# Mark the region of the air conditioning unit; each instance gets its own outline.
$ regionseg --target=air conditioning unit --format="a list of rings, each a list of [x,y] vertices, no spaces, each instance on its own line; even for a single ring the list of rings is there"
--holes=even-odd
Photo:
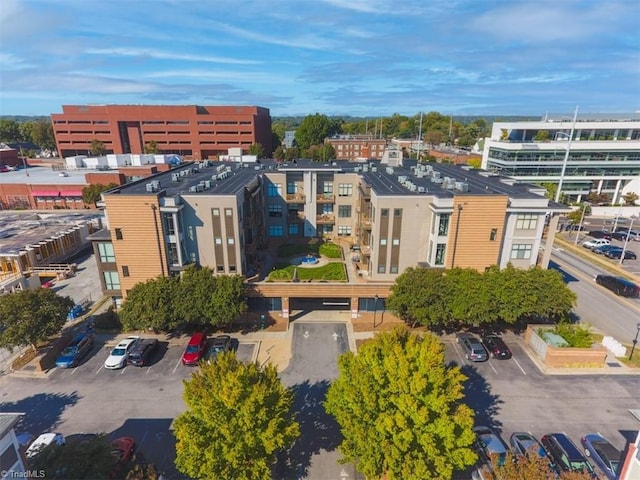
[[[180,175],[177,173],[172,173],[171,178],[173,182],[178,182],[180,179]]]
[[[204,183],[205,190],[211,189],[212,185],[212,182],[209,180],[205,180]]]

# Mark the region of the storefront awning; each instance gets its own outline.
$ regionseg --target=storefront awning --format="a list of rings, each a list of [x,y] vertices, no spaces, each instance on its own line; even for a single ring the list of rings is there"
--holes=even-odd
[[[44,197],[58,197],[60,193],[59,191],[47,190],[35,190],[31,192],[32,197],[33,196]]]
[[[82,197],[82,191],[80,190],[64,190],[60,192],[61,197],[62,196],[69,197]]]

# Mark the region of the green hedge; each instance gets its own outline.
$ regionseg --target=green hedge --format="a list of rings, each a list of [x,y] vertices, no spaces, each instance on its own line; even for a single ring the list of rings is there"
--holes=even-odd
[[[297,268],[298,279],[302,282],[311,280],[314,281],[346,281],[346,273],[344,265],[339,262],[332,262],[320,267],[312,268]],[[296,267],[289,264],[281,264],[276,267],[276,270],[272,271],[269,276],[268,281],[292,281]]]
[[[559,323],[554,329],[548,330],[558,335],[565,339],[569,345],[567,346],[574,348],[590,348],[594,342],[593,336],[590,332],[590,328],[587,326],[577,325],[566,323]]]

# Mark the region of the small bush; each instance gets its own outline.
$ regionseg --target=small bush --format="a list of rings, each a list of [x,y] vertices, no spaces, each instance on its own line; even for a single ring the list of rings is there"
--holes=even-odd
[[[568,323],[559,323],[551,332],[560,336],[568,342],[569,347],[578,348],[590,348],[592,345],[594,340],[592,335],[588,326],[570,324]]]
[[[118,316],[113,310],[114,309],[110,307],[108,311],[93,317],[93,325],[96,330],[115,331],[121,331],[123,328]]]

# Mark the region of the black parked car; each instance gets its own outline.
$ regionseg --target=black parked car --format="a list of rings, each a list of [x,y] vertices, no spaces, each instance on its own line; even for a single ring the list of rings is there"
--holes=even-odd
[[[555,433],[546,435],[541,438],[541,442],[545,449],[553,460],[555,467],[561,472],[580,472],[590,474],[593,478],[597,478],[593,468],[571,440],[563,433]]]
[[[619,247],[614,245],[602,245],[602,246],[594,248],[592,251],[597,254],[600,255],[604,255],[608,251],[612,249],[616,249],[621,247]]]
[[[148,365],[152,356],[157,349],[158,345],[158,339],[140,339],[130,352],[128,356],[128,364],[131,365],[141,367]]]
[[[498,359],[510,359],[512,355],[511,351],[502,339],[502,338],[497,335],[493,334],[489,334],[482,337],[482,342],[487,350],[493,358]]]
[[[612,235],[610,232],[602,230],[597,230],[599,231],[591,231],[588,233],[590,237],[601,239],[611,239]]]
[[[228,335],[220,335],[213,338],[211,345],[207,351],[206,356],[207,361],[215,361],[218,355],[222,353],[227,352],[231,350],[231,337]]]
[[[624,250],[624,258],[626,261],[627,259],[636,260],[638,256],[634,252],[629,250],[625,250],[619,247],[615,248],[609,249],[603,254],[607,257],[613,259],[620,259],[623,255]]]
[[[595,278],[596,283],[612,291],[618,295],[626,297],[638,298],[640,295],[640,287],[634,283],[624,278],[608,275],[598,274]]]

